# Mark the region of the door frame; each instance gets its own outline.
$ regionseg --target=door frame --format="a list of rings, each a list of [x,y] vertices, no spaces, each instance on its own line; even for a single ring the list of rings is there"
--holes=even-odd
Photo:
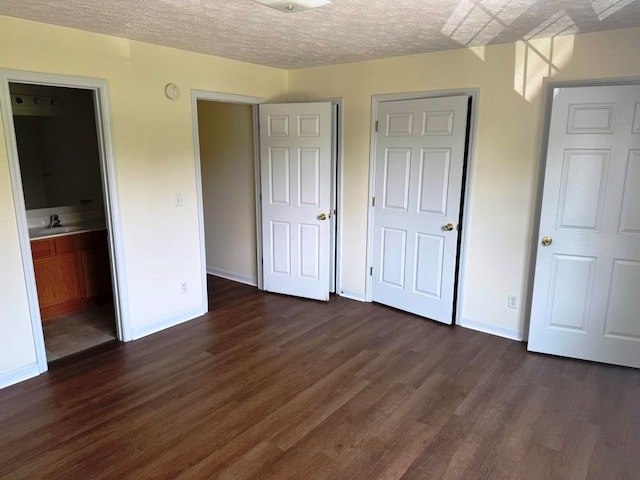
[[[261,205],[258,193],[260,189],[258,119],[258,105],[263,103],[267,100],[262,97],[249,96],[226,93],[191,89],[191,100],[192,122],[195,166],[199,234],[201,269],[202,298],[206,302],[208,297],[207,286],[207,270],[204,217],[204,208],[200,146],[200,142],[197,104],[199,100],[216,102],[248,105],[252,106],[254,169],[255,206],[256,210],[257,276],[256,281],[258,289],[262,290],[262,267],[261,262],[262,254]]]
[[[38,373],[42,373],[48,370],[42,322],[40,314],[30,242],[20,167],[10,97],[9,82],[79,89],[93,91],[94,109],[97,131],[106,225],[107,225],[116,330],[118,339],[122,341],[132,341],[132,332],[129,314],[128,301],[120,215],[119,198],[116,180],[117,179],[112,140],[109,92],[107,80],[91,78],[6,69],[0,69],[0,100],[3,125],[9,163],[9,168],[18,233],[37,363]]]
[[[531,232],[531,248],[529,258],[529,274],[527,275],[528,285],[526,289],[526,302],[524,306],[524,321],[522,338],[527,342],[530,331],[536,265],[540,234],[540,226],[544,185],[546,170],[552,109],[555,91],[561,88],[579,88],[583,87],[640,85],[640,77],[615,77],[613,78],[560,81],[545,81],[545,95],[543,106],[544,110],[542,124],[541,148],[539,154],[540,159],[537,171],[537,187],[535,192],[536,196]]]
[[[202,179],[197,107],[198,100],[253,105],[253,133],[256,227],[257,288],[263,291],[262,238],[261,174],[260,161],[259,116],[258,105],[265,104],[267,98],[226,93],[191,89],[191,103],[197,196],[198,202],[198,213],[200,250],[202,278],[203,298],[207,299],[206,264]],[[335,198],[335,223],[332,227],[334,241],[332,247],[332,256],[335,256],[335,292],[348,297],[349,295],[341,290],[342,280],[341,274],[342,216],[342,136],[343,122],[342,97],[328,99],[296,101],[281,103],[304,103],[329,102],[338,108],[337,117],[333,120],[338,122],[336,130],[338,136],[335,154],[335,163],[332,167],[332,194]]]
[[[465,148],[467,154],[463,170],[463,185],[461,210],[462,218],[461,234],[459,244],[454,292],[454,316],[452,325],[466,326],[462,314],[462,303],[464,296],[464,281],[466,270],[468,252],[466,247],[468,242],[471,207],[471,198],[477,126],[477,116],[480,92],[479,88],[462,89],[441,90],[386,94],[373,95],[371,107],[370,142],[369,183],[367,214],[367,251],[365,295],[365,301],[372,302],[372,285],[373,277],[369,274],[373,266],[374,210],[372,203],[375,191],[376,157],[376,136],[375,127],[378,115],[378,107],[381,102],[405,100],[424,99],[465,95],[470,98],[470,106],[468,114],[468,143]]]

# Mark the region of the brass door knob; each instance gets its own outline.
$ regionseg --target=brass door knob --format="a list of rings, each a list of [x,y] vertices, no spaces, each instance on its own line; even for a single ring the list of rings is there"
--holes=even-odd
[[[318,214],[317,219],[323,221],[327,219],[328,218],[326,214],[324,213],[323,213],[319,215]]]
[[[547,246],[551,245],[553,241],[551,237],[546,236],[544,237],[543,237],[541,242],[543,246]]]
[[[454,229],[454,225],[451,223],[449,223],[445,225],[441,228],[445,231],[453,231]]]

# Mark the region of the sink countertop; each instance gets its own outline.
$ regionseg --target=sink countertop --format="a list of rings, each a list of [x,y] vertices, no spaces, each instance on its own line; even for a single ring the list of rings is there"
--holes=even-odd
[[[65,224],[60,227],[49,228],[42,226],[29,229],[29,236],[31,240],[43,239],[65,235],[70,235],[89,232],[91,231],[106,230],[106,225],[102,222],[80,222],[78,223],[73,223]]]

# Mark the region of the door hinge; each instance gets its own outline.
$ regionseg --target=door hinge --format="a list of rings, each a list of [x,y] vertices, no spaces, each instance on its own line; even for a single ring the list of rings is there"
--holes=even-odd
[[[373,276],[373,267],[370,267],[369,275],[372,276]]]
[[[375,125],[375,132],[378,132],[379,126],[379,121],[376,120]]]
[[[375,197],[372,197],[372,207],[376,207],[375,206],[376,201],[375,203]]]

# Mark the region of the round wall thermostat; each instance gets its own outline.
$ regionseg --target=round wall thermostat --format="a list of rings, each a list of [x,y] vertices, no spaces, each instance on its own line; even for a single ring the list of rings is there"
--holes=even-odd
[[[165,94],[168,98],[172,100],[176,100],[179,96],[180,92],[178,86],[173,83],[168,83],[165,87]]]

